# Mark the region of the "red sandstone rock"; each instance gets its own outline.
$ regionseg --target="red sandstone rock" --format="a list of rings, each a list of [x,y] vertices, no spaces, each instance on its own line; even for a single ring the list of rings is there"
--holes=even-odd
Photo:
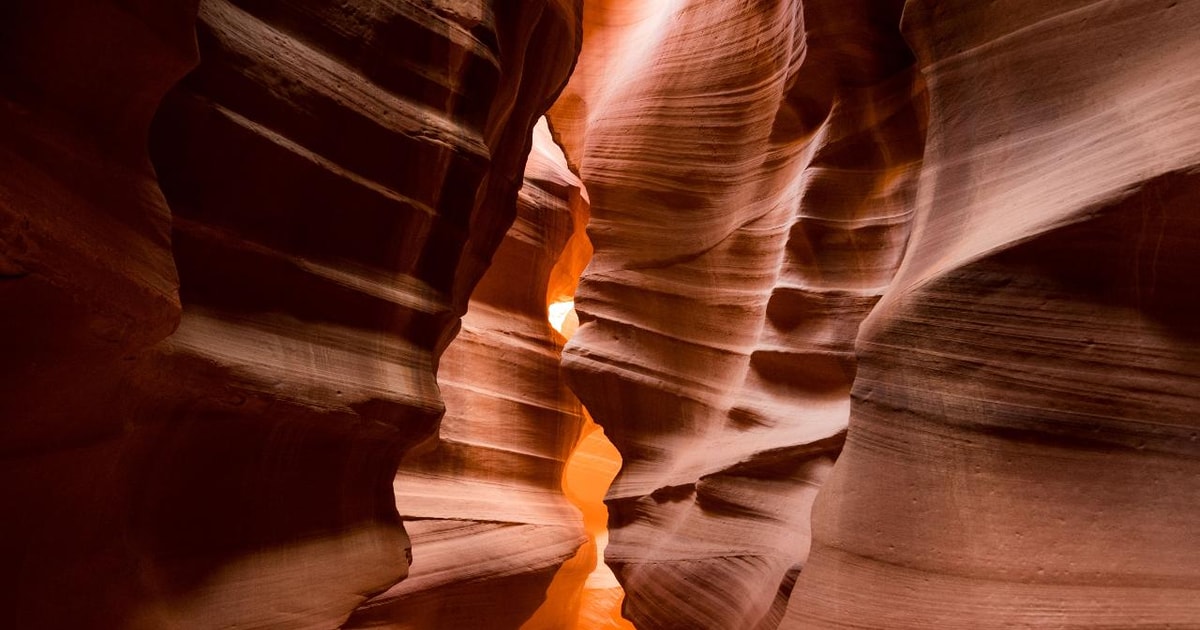
[[[1200,4],[1194,1],[588,0],[580,64],[553,110],[554,130],[593,201],[595,259],[580,286],[581,329],[566,351],[571,384],[625,456],[626,467],[611,493],[611,543],[606,551],[627,593],[626,614],[643,628],[1200,627]],[[555,347],[540,315],[546,300],[570,293],[572,273],[548,267],[570,230],[555,219],[574,179],[531,158],[523,208],[527,215],[510,230],[533,120],[550,104],[579,47],[580,6],[567,0],[16,0],[0,4],[0,557],[4,624],[22,628],[333,628],[406,573],[408,535],[415,541],[411,579],[372,599],[347,622],[350,627],[516,627],[533,611],[551,578],[591,566],[590,550],[560,492],[562,464],[579,430],[574,404],[554,370]],[[529,629],[581,617],[603,627],[618,620],[578,613],[557,577]],[[439,366],[450,412],[436,441]],[[587,249],[571,240],[559,265],[578,265]],[[461,342],[443,356],[471,297]],[[164,93],[192,66],[200,66],[159,108]]]
[[[838,450],[847,424],[855,329],[889,282],[903,251],[924,134],[922,88],[898,29],[898,3],[727,3],[700,0],[656,3],[596,2],[585,5],[585,43],[576,73],[551,114],[592,198],[590,233],[596,251],[576,298],[582,326],[565,353],[573,387],[621,452],[625,464],[609,495],[611,540],[607,556],[626,591],[625,615],[641,628],[774,628],[808,550],[808,509]]]
[[[172,332],[179,319],[178,281],[169,243],[170,214],[155,181],[146,150],[147,128],[163,94],[195,63],[194,3],[48,0],[0,2],[0,567],[0,617],[4,626],[16,628],[114,627],[143,599],[137,558],[130,554],[124,540],[132,491],[121,466],[128,415],[122,392],[140,353]]]
[[[414,564],[409,578],[364,605],[345,627],[438,628],[517,628],[542,604],[553,576],[586,542],[580,513],[562,491],[564,464],[579,438],[583,422],[579,403],[560,376],[561,342],[545,316],[553,270],[587,210],[578,179],[568,170],[544,123],[538,127],[518,202],[518,216],[473,295],[460,332],[441,359],[437,378],[447,409],[436,446],[428,453],[407,458],[395,478],[396,504],[413,540]]]
[[[4,619],[16,627],[218,627],[329,628],[340,624],[357,604],[405,576],[407,541],[390,488],[402,452],[433,436],[442,407],[433,374],[471,292],[512,220],[533,124],[564,82],[578,46],[577,7],[571,2],[309,2],[204,0],[199,7],[199,66],[160,108],[152,134],[154,164],[168,203],[163,203],[146,158],[146,128],[163,92],[195,61],[192,5],[125,0],[104,3],[22,1],[3,7],[4,169],[0,174],[0,234],[4,309],[4,506],[4,565],[16,568]]]
[[[997,628],[1198,627],[1200,621],[1200,335],[1200,214],[1200,77],[1195,60],[1200,53],[1200,2],[943,3],[909,0],[902,25],[930,86],[930,130],[912,239],[898,277],[865,323],[857,341],[859,363],[847,445],[814,510],[813,554],[793,593],[785,628]]]

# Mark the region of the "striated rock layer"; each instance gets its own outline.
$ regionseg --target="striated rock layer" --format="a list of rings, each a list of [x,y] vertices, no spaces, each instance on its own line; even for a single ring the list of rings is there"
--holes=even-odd
[[[577,4],[566,0],[503,3],[265,0],[207,0],[195,2],[55,2],[7,2],[0,13],[4,89],[0,185],[0,289],[2,328],[3,559],[13,581],[4,591],[5,621],[14,627],[229,627],[326,628],[339,626],[360,602],[405,577],[408,539],[397,515],[392,476],[403,452],[433,437],[443,408],[433,374],[475,286],[512,221],[533,123],[562,87],[579,45]],[[149,136],[164,203],[146,155],[147,127],[164,92],[195,62],[197,31],[200,65],[163,103]]]
[[[440,361],[438,380],[447,410],[440,428],[440,439],[431,451],[407,458],[394,479],[396,505],[412,538],[414,562],[408,579],[362,606],[345,627],[438,628],[516,628],[542,604],[552,577],[586,542],[581,515],[563,492],[564,464],[579,439],[583,421],[580,405],[560,376],[560,339],[547,320],[548,291],[560,257],[588,212],[577,177],[569,171],[544,122],[537,129],[518,202],[518,216],[470,300],[461,331]]]
[[[909,231],[911,202],[925,135],[923,86],[899,32],[900,2],[732,2],[676,0],[669,2],[589,2],[585,8],[585,44],[573,80],[552,110],[552,121],[591,195],[594,257],[576,295],[581,327],[566,349],[565,363],[573,388],[622,454],[624,465],[609,494],[611,540],[606,555],[626,592],[625,615],[640,628],[773,628],[778,622],[809,548],[809,506],[829,472],[847,426],[856,325],[879,297],[898,265]]]
[[[578,288],[579,332],[565,348],[565,375],[626,463],[609,495],[611,540],[604,552],[626,592],[625,615],[641,628],[1200,628],[1200,215],[1200,3],[1195,0],[907,0],[588,0],[342,0],[11,0],[0,4],[0,553],[4,627],[67,628],[625,627],[607,608],[622,595],[595,565],[598,511],[581,523],[564,463],[579,439],[596,436],[556,368],[560,343],[543,320],[547,303],[568,296],[588,251],[578,235],[583,187],[590,192],[594,257]],[[533,123],[562,88],[583,40],[581,60],[550,116],[578,182],[543,142],[526,169]],[[463,338],[443,357],[466,312]]]
[[[137,367],[134,357],[172,332],[179,318],[178,280],[169,244],[170,213],[156,182],[146,148],[148,126],[163,94],[196,63],[195,2],[33,0],[0,3],[0,256],[0,567],[0,607],[7,628],[110,627],[119,624],[142,597],[138,561],[125,544],[131,484],[122,465],[128,417],[120,399],[124,384]]]
[[[857,342],[859,365],[847,445],[814,510],[813,554],[793,594],[785,628],[1155,628],[1200,626],[1200,325],[1200,78],[1195,61],[1200,53],[1200,2],[933,2],[909,0],[903,27],[929,83],[930,129],[911,244],[895,282],[864,325]]]

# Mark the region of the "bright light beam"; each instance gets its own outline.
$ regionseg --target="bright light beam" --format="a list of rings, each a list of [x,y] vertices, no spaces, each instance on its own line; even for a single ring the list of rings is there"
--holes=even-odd
[[[547,306],[549,324],[557,331],[565,337],[570,337],[569,332],[564,332],[564,325],[568,323],[568,319],[574,312],[574,300],[566,300],[552,303]]]

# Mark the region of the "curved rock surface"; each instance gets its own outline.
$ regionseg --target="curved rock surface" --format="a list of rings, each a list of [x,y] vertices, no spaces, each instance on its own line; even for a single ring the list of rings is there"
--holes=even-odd
[[[1197,495],[1196,257],[1197,141],[1197,73],[1185,62],[1196,54],[1197,3],[785,3],[743,4],[683,1],[590,3],[580,66],[551,114],[592,197],[595,256],[577,298],[583,327],[566,352],[573,386],[621,451],[626,465],[608,498],[614,511],[609,557],[628,594],[626,614],[643,628],[696,628],[796,627],[1157,627],[1196,624],[1195,513],[1187,498]],[[815,553],[807,566],[808,506],[846,427],[852,381],[854,407],[846,451],[818,506]],[[933,120],[925,148],[927,98]]]
[[[542,603],[555,572],[587,542],[580,513],[563,492],[564,464],[579,439],[583,420],[579,403],[560,376],[561,339],[546,319],[551,277],[579,222],[586,219],[587,209],[577,177],[569,171],[544,122],[537,127],[518,202],[518,215],[473,295],[460,332],[441,359],[437,379],[447,407],[436,446],[430,452],[408,457],[394,479],[396,504],[412,538],[414,562],[409,578],[362,606],[346,626],[404,628],[518,628]]]
[[[261,628],[628,627],[610,608],[622,595],[602,571],[589,578],[600,545],[625,591],[624,614],[642,630],[818,628],[1200,628],[1200,102],[1199,0],[587,0],[11,0],[0,5],[0,566],[0,618],[11,628]],[[565,379],[618,448],[625,465],[609,494],[611,539],[605,550],[595,511],[580,519],[564,464],[579,438],[595,437]],[[595,255],[578,289],[579,331],[564,349],[544,321],[546,304],[569,296],[591,247],[577,234],[587,188]],[[549,118],[577,181],[542,133],[526,165],[534,123],[572,74]]]
[[[670,2],[595,2],[585,5],[585,43],[576,72],[551,117],[591,196],[594,258],[583,278],[576,302],[582,324],[564,358],[573,388],[620,451],[625,463],[609,494],[611,539],[606,556],[627,593],[625,615],[640,628],[769,628],[777,624],[808,550],[808,514],[816,490],[828,474],[847,425],[856,326],[885,289],[903,253],[924,137],[923,87],[899,31],[899,2],[728,2],[681,0]]]
[[[195,3],[49,0],[0,3],[0,248],[0,507],[0,604],[5,626],[25,628],[113,627],[123,621],[144,595],[138,580],[139,565],[124,544],[130,485],[121,467],[127,418],[120,399],[125,383],[138,366],[130,359],[170,334],[179,320],[178,279],[170,247],[170,215],[147,156],[147,130],[161,98],[198,60],[194,37]]]
[[[1155,628],[1200,626],[1200,324],[1200,74],[1194,61],[1200,53],[1198,2],[932,2],[909,0],[903,25],[931,89],[930,131],[912,240],[897,279],[864,325],[858,340],[859,369],[846,448],[814,511],[814,549],[791,600],[786,628]]]
[[[6,622],[17,627],[226,627],[329,628],[341,624],[356,605],[405,577],[408,539],[398,517],[391,481],[402,453],[433,436],[443,408],[433,373],[474,288],[511,223],[534,122],[564,83],[579,45],[579,7],[567,0],[525,2],[205,0],[196,2],[21,2],[3,7],[4,116],[0,219],[4,332],[3,439],[4,559],[16,583],[5,591]],[[146,155],[146,129],[164,92],[195,62],[198,31],[200,66],[161,104],[150,136],[163,201]]]

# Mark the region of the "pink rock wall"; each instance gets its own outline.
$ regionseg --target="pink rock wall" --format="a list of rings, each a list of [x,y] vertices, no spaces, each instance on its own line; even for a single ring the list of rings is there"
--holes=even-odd
[[[643,628],[840,627],[1158,627],[1195,625],[1194,513],[1196,445],[1195,272],[1196,122],[1195,3],[753,3],[679,2],[591,2],[585,15],[585,44],[578,70],[551,114],[592,197],[595,261],[584,278],[577,303],[583,325],[566,353],[573,386],[620,449],[627,465],[608,496],[614,513],[609,557],[627,592],[626,614]],[[815,546],[807,563],[811,496],[824,481],[812,524]],[[836,473],[827,475],[846,434]]]
[[[626,591],[625,615],[640,628],[774,628],[809,549],[808,514],[814,495],[831,468],[847,425],[856,325],[884,291],[904,251],[924,136],[923,86],[898,29],[899,3],[736,3],[683,1],[658,3],[596,2],[585,5],[585,43],[575,75],[551,115],[591,195],[594,260],[584,274],[576,302],[582,324],[564,360],[574,389],[621,452],[625,465],[609,493],[611,541],[606,555]]]
[[[1193,61],[1200,52],[1200,4],[1194,2],[938,3],[913,0],[906,5],[903,26],[930,86],[931,123],[913,234],[904,265],[857,338],[859,368],[846,447],[814,510],[813,555],[793,594],[787,628],[1000,628],[1193,627],[1200,623],[1200,520],[1195,499],[1200,493],[1200,352],[1195,315],[1200,311],[1200,224],[1195,211],[1200,194],[1200,73]]]
[[[543,600],[551,577],[585,540],[561,489],[562,467],[580,426],[542,310],[564,285],[553,268],[587,187],[595,255],[576,296],[581,328],[565,350],[565,379],[620,450],[626,464],[611,491],[609,561],[626,591],[625,616],[642,628],[1151,628],[1199,626],[1200,368],[1197,203],[1200,199],[1200,1],[607,0],[571,1],[18,0],[0,4],[0,555],[3,622],[18,628],[141,628],[518,627]],[[525,169],[534,120],[554,101],[550,122],[580,180],[536,150]]]

